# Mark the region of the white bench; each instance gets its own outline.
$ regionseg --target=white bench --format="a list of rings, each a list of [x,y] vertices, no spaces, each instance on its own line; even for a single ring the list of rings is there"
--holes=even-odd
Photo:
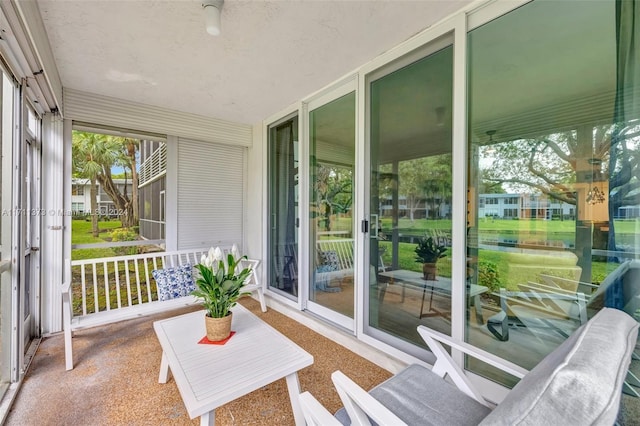
[[[317,240],[318,265],[316,268],[316,287],[321,290],[326,291],[339,291],[337,287],[332,287],[328,284],[334,279],[343,279],[347,277],[353,277],[354,269],[354,261],[353,257],[354,251],[354,243],[353,239],[333,239],[329,240]],[[335,254],[333,269],[329,271],[325,271],[319,270],[320,266],[327,265],[324,261],[323,254],[334,252]]]
[[[316,283],[316,287],[321,290],[328,291],[337,291],[337,287],[328,286],[332,279],[337,279],[341,280],[348,277],[353,277],[354,271],[354,240],[350,238],[343,238],[339,239],[317,240],[317,265],[315,269]],[[326,264],[323,258],[323,253],[334,252],[336,255],[334,269],[330,271],[318,271],[318,268]],[[378,269],[383,272],[387,270],[386,269],[381,255],[379,259],[380,263]]]
[[[125,256],[67,261],[67,281],[62,286],[63,322],[65,341],[65,351],[66,369],[70,371],[73,367],[72,340],[72,333],[78,330],[148,315],[195,304],[201,302],[191,295],[163,301],[158,300],[157,286],[152,276],[152,271],[187,264],[196,265],[209,248],[161,252]],[[266,313],[266,305],[263,292],[256,270],[260,263],[257,259],[242,260],[241,268],[251,267],[252,272],[244,288],[247,292],[256,292],[261,304],[262,311]],[[72,275],[74,271],[80,275],[80,282],[72,282]],[[231,247],[222,247],[225,257],[231,251]],[[74,305],[79,307],[74,315]]]

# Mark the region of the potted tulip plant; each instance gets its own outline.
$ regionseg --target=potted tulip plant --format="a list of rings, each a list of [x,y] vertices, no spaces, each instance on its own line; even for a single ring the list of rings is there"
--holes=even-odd
[[[435,241],[433,237],[429,237],[425,238],[421,238],[418,243],[415,249],[416,257],[416,262],[423,262],[423,279],[428,280],[436,280],[437,267],[436,264],[438,259],[444,257],[447,249],[444,245],[440,245]]]
[[[239,269],[239,262],[247,257],[245,255],[237,259],[230,253],[224,262],[222,250],[218,247],[214,249],[212,246],[207,255],[202,256],[201,263],[196,265],[198,273],[195,280],[196,289],[192,291],[192,295],[203,300],[203,304],[206,312],[205,319],[208,341],[220,341],[229,337],[231,331],[232,307],[236,305],[238,298],[251,293],[241,291],[251,272],[250,268]]]

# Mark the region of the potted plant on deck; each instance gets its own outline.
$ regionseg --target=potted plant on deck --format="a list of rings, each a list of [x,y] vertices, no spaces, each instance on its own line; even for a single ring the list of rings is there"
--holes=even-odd
[[[241,291],[251,272],[251,268],[245,268],[238,272],[238,264],[241,260],[246,259],[246,255],[236,259],[232,254],[228,254],[226,262],[224,261],[222,251],[219,247],[215,249],[211,248],[207,255],[202,256],[201,263],[195,266],[199,273],[195,282],[196,288],[191,294],[196,297],[202,299],[206,313],[205,320],[208,341],[220,341],[229,337],[231,330],[231,324],[232,314],[230,310],[241,296],[251,294]]]
[[[423,278],[426,280],[435,280],[436,278],[437,269],[436,264],[438,259],[444,257],[447,249],[444,245],[440,245],[435,241],[433,237],[429,237],[425,238],[421,238],[418,243],[415,249],[416,257],[416,261],[423,263]]]

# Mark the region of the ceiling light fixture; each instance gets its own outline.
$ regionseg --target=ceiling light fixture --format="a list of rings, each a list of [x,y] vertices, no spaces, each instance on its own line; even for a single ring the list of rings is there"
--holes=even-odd
[[[202,4],[205,13],[206,31],[211,35],[216,36],[220,34],[221,30],[221,12],[224,4],[224,0],[204,0]]]

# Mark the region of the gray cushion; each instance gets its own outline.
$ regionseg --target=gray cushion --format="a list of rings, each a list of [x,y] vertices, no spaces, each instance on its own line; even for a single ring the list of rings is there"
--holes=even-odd
[[[453,385],[443,380],[429,370],[414,363],[370,391],[371,395],[383,405],[389,409],[397,416],[409,425],[419,425],[423,426],[436,425],[476,425],[489,414],[490,409],[482,405],[459,390]],[[341,423],[346,425],[350,424],[349,418],[344,408],[337,412],[335,416]]]
[[[638,323],[626,313],[613,309],[605,308],[598,313],[588,322],[577,330],[572,335],[550,354],[546,357],[515,386],[493,412],[482,421],[481,425],[614,425],[619,407],[622,387],[630,362],[632,352],[636,345],[638,330]]]

